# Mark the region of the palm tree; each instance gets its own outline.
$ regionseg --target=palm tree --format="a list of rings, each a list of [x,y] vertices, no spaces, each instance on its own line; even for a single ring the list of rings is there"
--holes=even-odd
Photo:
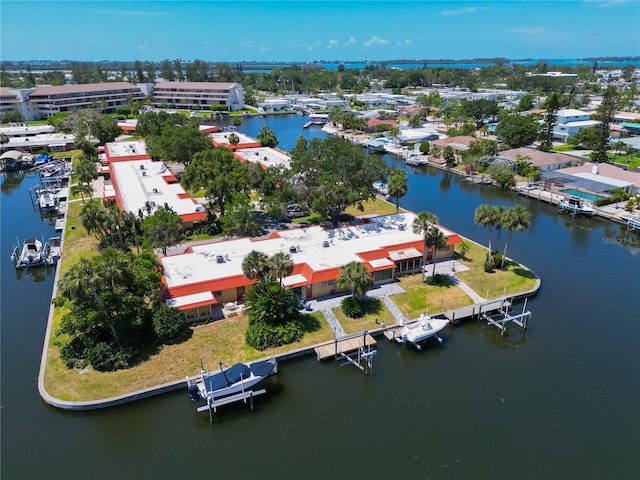
[[[503,225],[503,221],[506,211],[507,211],[504,206],[500,205],[501,206],[494,207],[494,210],[496,218],[495,227],[497,231],[498,235],[496,244],[495,249],[497,251],[499,250],[500,246],[501,233]]]
[[[270,270],[270,266],[269,257],[265,253],[253,250],[243,259],[242,266],[243,275],[250,279],[258,279],[262,285],[266,276]]]
[[[504,269],[504,265],[508,246],[514,232],[519,231],[523,231],[531,226],[531,214],[521,205],[516,205],[516,206],[506,211],[503,222],[503,227],[509,231],[509,235],[505,243],[505,247],[503,253],[501,268]]]
[[[80,194],[83,203],[84,205],[85,199],[85,195],[87,196],[91,196],[93,190],[90,184],[84,183],[78,183],[72,187],[72,193],[75,195]]]
[[[270,258],[271,267],[278,276],[279,284],[282,288],[282,282],[284,277],[290,275],[294,268],[294,264],[289,254],[282,252],[278,252]]]
[[[108,248],[96,259],[97,267],[99,270],[98,276],[103,279],[106,284],[110,285],[112,289],[115,289],[117,285],[124,283],[126,271],[130,260],[122,253],[112,248]]]
[[[425,241],[429,249],[433,249],[433,266],[432,277],[436,278],[435,277],[435,273],[437,258],[437,250],[446,246],[447,239],[442,230],[436,225],[432,225],[428,230],[427,237],[425,237]]]
[[[100,206],[96,200],[93,200],[84,205],[80,213],[80,219],[83,226],[84,226],[88,233],[95,233],[99,240],[105,239],[107,233],[104,229],[105,220],[104,220],[106,212]]]
[[[427,275],[426,274],[425,270],[428,248],[428,238],[430,229],[438,222],[438,217],[432,213],[424,211],[419,214],[414,220],[413,225],[413,232],[417,234],[422,234],[424,239],[422,268],[423,274],[423,283]]]
[[[98,292],[98,289],[102,282],[95,264],[91,261],[85,258],[81,258],[67,270],[58,283],[58,288],[62,296],[69,300],[74,300],[79,299],[85,302],[90,302],[90,297],[94,300],[99,309],[103,313],[104,319],[108,323],[115,340],[120,346],[120,341],[113,323],[109,321],[110,317]]]
[[[475,210],[474,217],[474,222],[481,226],[488,227],[489,231],[488,257],[492,254],[492,229],[496,222],[495,208],[489,205],[481,205]]]
[[[397,138],[400,134],[400,130],[399,127],[394,125],[393,127],[392,125],[388,131],[388,136],[392,138],[394,141],[394,143],[397,143]]]
[[[368,288],[372,281],[371,276],[365,266],[361,263],[357,261],[352,261],[342,266],[336,282],[338,289],[343,290],[349,290],[352,292],[352,296],[356,299],[363,297],[366,293]]]
[[[388,192],[391,197],[395,198],[396,214],[399,212],[399,198],[403,196],[407,193],[408,189],[408,183],[407,174],[405,170],[401,168],[395,168],[391,170],[388,176]]]

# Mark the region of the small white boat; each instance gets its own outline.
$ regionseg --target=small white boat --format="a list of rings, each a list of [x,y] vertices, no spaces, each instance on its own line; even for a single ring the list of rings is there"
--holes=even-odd
[[[594,216],[597,212],[595,206],[590,202],[586,200],[576,197],[571,197],[566,201],[562,201],[558,204],[558,208],[562,211],[568,211],[575,215]]]
[[[41,190],[38,195],[38,202],[40,210],[44,212],[48,212],[57,210],[58,206],[57,198],[54,191],[49,190]]]
[[[440,319],[433,318],[423,313],[418,320],[405,324],[401,330],[401,336],[395,339],[400,343],[410,343],[417,347],[416,348],[421,349],[419,343],[427,339],[433,337],[441,344],[442,340],[437,334],[446,327],[449,322],[447,319]]]
[[[14,263],[16,268],[22,268],[38,266],[46,263],[49,247],[48,243],[44,245],[41,241],[33,237],[24,240],[23,245],[21,250],[15,245],[11,258]]]
[[[380,181],[377,181],[373,183],[373,187],[379,194],[384,195],[388,195],[388,184],[384,183]]]
[[[232,395],[245,392],[253,386],[267,377],[272,374],[277,373],[277,361],[274,359],[266,361],[260,361],[249,364],[242,363],[238,363],[224,370],[222,363],[219,371],[211,372],[207,372],[203,369],[198,377],[191,379],[187,378],[188,391],[192,401],[206,400],[208,408],[213,408],[216,401]]]

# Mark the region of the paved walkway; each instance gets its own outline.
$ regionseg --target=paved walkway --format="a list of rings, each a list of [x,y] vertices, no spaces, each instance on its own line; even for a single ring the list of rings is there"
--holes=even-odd
[[[308,311],[319,311],[323,313],[329,324],[337,337],[345,336],[346,333],[331,309],[341,306],[342,300],[349,295],[334,295],[336,296],[326,297],[311,300],[306,303]],[[390,296],[404,292],[404,289],[396,282],[377,286],[369,290],[366,295],[367,297],[378,298],[382,301],[392,314],[395,319],[397,324],[402,325],[411,320],[404,315],[391,299]],[[467,267],[453,260],[438,262],[436,265],[436,274],[446,275],[454,284],[458,286],[468,295],[473,299],[474,303],[480,303],[486,300],[458,278],[455,273],[469,269]],[[429,275],[432,271],[433,265],[427,265]]]

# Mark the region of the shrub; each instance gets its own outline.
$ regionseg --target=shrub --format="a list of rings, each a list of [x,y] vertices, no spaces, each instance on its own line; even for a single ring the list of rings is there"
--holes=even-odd
[[[111,344],[104,342],[100,342],[91,348],[86,350],[88,361],[95,370],[100,371],[113,371],[119,369],[128,367],[131,359],[133,355],[129,352],[125,350],[118,350]]]
[[[342,310],[345,315],[351,318],[361,318],[364,314],[364,310],[362,305],[360,301],[354,297],[350,296],[342,300],[341,305]]]
[[[268,348],[278,347],[283,345],[292,343],[300,340],[304,334],[301,324],[296,320],[292,320],[278,325],[269,325],[263,322],[254,322],[250,324],[245,334],[245,339],[247,344],[259,350],[264,350]]]
[[[497,253],[497,252],[492,254],[492,258],[494,263],[494,265],[502,265],[502,259],[503,255],[501,253]]]
[[[83,368],[89,363],[84,357],[84,352],[85,346],[79,337],[74,337],[71,341],[60,348],[60,357],[64,364],[68,368]]]
[[[495,267],[495,263],[493,259],[489,259],[485,261],[484,266],[484,271],[489,273],[494,271]]]
[[[184,316],[180,311],[165,304],[162,304],[155,312],[153,316],[153,326],[155,334],[163,341],[175,339],[177,337],[186,329],[186,321]]]

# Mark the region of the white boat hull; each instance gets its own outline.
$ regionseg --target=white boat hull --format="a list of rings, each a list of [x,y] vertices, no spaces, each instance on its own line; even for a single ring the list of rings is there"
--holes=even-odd
[[[447,319],[435,319],[423,314],[418,320],[407,324],[402,328],[400,337],[397,337],[397,340],[402,343],[410,343],[417,346],[418,343],[433,337],[441,341],[437,334],[447,326],[449,322]]]

